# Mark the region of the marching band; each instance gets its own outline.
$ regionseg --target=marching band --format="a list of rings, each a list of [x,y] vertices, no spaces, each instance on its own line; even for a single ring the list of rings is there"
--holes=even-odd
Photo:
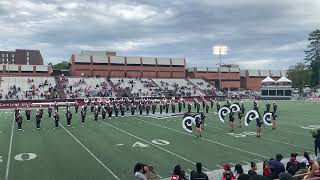
[[[176,112],[176,104],[178,107],[178,113],[181,115],[187,113],[191,114],[192,108],[191,102],[181,98],[176,102],[174,98],[170,99],[131,99],[127,98],[117,99],[111,99],[107,98],[103,99],[100,98],[96,99],[85,99],[82,104],[79,116],[81,119],[81,125],[84,126],[87,113],[87,107],[90,106],[90,110],[93,114],[94,121],[98,121],[100,113],[103,121],[107,116],[110,120],[113,117],[118,118],[119,116],[123,117],[126,115],[125,111],[131,111],[130,115],[135,115],[136,110],[139,110],[139,114],[142,115],[156,114],[157,109],[159,108],[159,115],[164,113],[169,114],[169,108],[174,115]],[[204,112],[208,115],[210,107],[212,110],[215,103],[218,115],[223,108],[228,108],[232,109],[235,104],[239,108],[235,111],[229,111],[228,116],[230,131],[235,131],[235,119],[238,119],[238,128],[242,128],[242,120],[245,116],[246,108],[244,102],[239,103],[237,102],[232,104],[228,99],[225,104],[221,108],[221,104],[215,100],[211,99],[207,101],[203,99],[201,103],[197,99],[193,99],[193,104],[195,111],[201,118],[195,119],[196,133],[196,137],[201,137],[204,129],[204,121],[205,117]],[[54,129],[59,127],[59,121],[60,119],[58,111],[60,105],[66,106],[66,112],[65,116],[67,121],[67,126],[70,127],[72,121],[73,115],[70,109],[70,104],[68,101],[64,103],[53,102],[53,108],[51,103],[48,104],[48,117],[54,119]],[[269,101],[267,101],[264,115],[267,113],[271,113],[270,121],[272,125],[272,129],[276,129],[276,114],[278,106],[274,101],[273,103],[271,112],[271,105]],[[256,124],[256,133],[257,137],[261,137],[261,127],[263,124],[262,116],[260,115],[258,102],[254,99],[253,104],[253,109],[259,116],[255,118]],[[36,112],[35,119],[36,125],[36,129],[40,129],[43,116],[43,109],[41,104]],[[22,122],[23,120],[20,109],[16,106],[15,111],[15,117],[19,132],[22,128]],[[31,115],[31,109],[27,106],[25,110],[26,119],[30,121]],[[75,100],[74,104],[75,114],[78,114],[79,102]],[[245,119],[245,125],[251,122],[249,120]]]

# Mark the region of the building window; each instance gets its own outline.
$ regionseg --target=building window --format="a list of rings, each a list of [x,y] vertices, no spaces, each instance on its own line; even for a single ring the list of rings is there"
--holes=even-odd
[[[14,65],[14,59],[13,57],[12,62]]]
[[[8,53],[7,55],[6,53],[6,57],[9,57]]]
[[[12,54],[12,58],[16,57],[14,56],[16,55]]]
[[[29,56],[29,52],[27,50],[27,56]]]
[[[4,54],[2,54],[2,57],[4,57]]]

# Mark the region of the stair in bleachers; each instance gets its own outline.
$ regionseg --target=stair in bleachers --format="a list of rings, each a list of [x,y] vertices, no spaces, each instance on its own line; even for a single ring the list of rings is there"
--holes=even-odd
[[[66,97],[66,93],[65,95],[64,89],[60,80],[59,76],[55,76],[56,87],[57,87],[58,98],[65,99]]]
[[[199,91],[206,95],[210,95],[207,93],[207,91],[200,89],[198,86],[188,79],[185,80],[192,85]]]

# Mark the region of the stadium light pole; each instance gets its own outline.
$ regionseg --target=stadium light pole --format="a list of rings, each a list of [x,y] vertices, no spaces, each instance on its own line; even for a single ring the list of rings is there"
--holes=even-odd
[[[214,46],[212,50],[213,50],[213,54],[216,55],[220,56],[219,57],[219,90],[223,89],[222,88],[222,86],[221,79],[222,79],[221,74],[221,67],[222,55],[226,55],[227,54],[227,50],[228,50],[227,46],[217,45],[219,46]]]

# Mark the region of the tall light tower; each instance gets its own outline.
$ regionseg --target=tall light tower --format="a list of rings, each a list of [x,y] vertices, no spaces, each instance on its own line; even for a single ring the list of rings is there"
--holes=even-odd
[[[223,89],[222,88],[221,77],[221,63],[222,55],[226,55],[227,54],[227,50],[228,50],[227,46],[217,45],[219,46],[215,46],[212,48],[214,56],[215,55],[219,55],[219,90]]]

